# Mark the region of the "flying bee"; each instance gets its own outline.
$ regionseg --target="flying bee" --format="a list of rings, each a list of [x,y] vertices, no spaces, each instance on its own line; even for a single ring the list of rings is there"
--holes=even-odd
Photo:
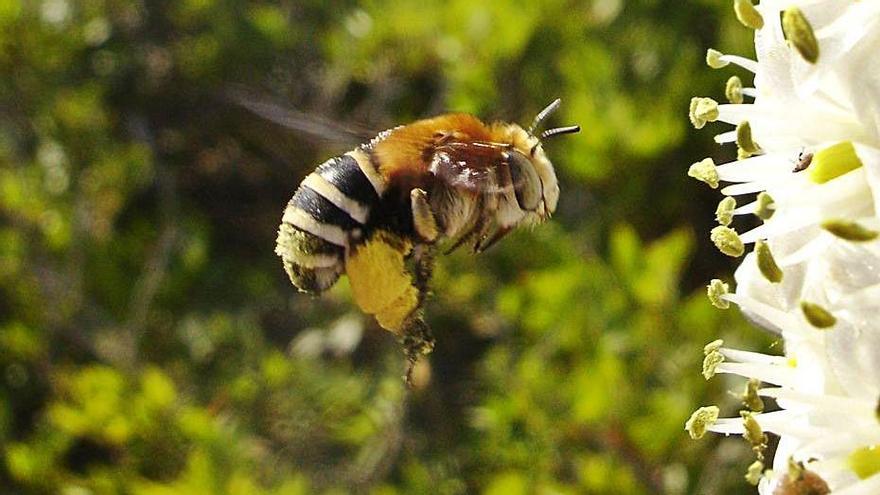
[[[361,310],[374,316],[380,326],[398,336],[404,348],[410,370],[419,357],[432,351],[434,340],[422,312],[435,254],[440,244],[451,241],[450,251],[462,245],[470,245],[474,252],[482,252],[519,225],[541,223],[555,211],[560,190],[554,170],[542,147],[542,139],[580,131],[578,126],[553,128],[536,135],[536,128],[560,106],[558,98],[537,115],[527,130],[514,123],[500,122],[485,124],[472,115],[457,113],[442,115],[389,129],[353,150],[322,163],[303,180],[284,211],[275,248],[292,283],[302,292],[318,294],[333,286],[342,274],[348,275],[354,300]]]

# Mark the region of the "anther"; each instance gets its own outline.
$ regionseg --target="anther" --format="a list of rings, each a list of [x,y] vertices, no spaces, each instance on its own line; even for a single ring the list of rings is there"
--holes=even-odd
[[[691,165],[688,170],[688,176],[695,178],[709,185],[711,188],[716,189],[719,184],[719,177],[716,166],[712,158],[707,158]]]
[[[707,296],[713,306],[720,309],[728,309],[731,303],[722,297],[729,293],[729,285],[721,280],[719,279],[712,279],[707,287]]]
[[[689,117],[691,122],[696,129],[701,129],[708,122],[712,122],[718,119],[719,113],[718,104],[714,99],[703,97],[695,97],[691,99],[689,111]]]
[[[744,245],[735,230],[725,226],[717,226],[711,230],[710,235],[711,240],[722,253],[732,257],[740,257],[744,252]]]
[[[799,53],[804,60],[812,64],[817,62],[819,54],[819,46],[812,27],[800,9],[796,7],[790,7],[783,12],[782,17],[782,29],[785,37]]]
[[[720,410],[717,406],[706,406],[698,409],[692,414],[685,424],[685,428],[692,439],[699,439],[703,437],[709,427],[717,421]]]
[[[835,325],[837,320],[828,310],[817,304],[805,301],[800,302],[801,309],[806,319],[812,326],[821,329],[826,329]]]
[[[745,26],[756,30],[761,29],[764,24],[763,18],[751,2],[751,0],[734,0],[734,8],[737,19]]]
[[[725,95],[729,102],[735,104],[739,104],[743,103],[743,84],[738,76],[731,76],[728,80],[725,87]]]
[[[758,240],[755,245],[755,250],[757,262],[760,271],[765,278],[772,283],[780,283],[783,278],[783,273],[773,257],[768,244],[763,240]]]
[[[736,208],[736,199],[730,196],[728,196],[720,201],[716,209],[715,216],[716,220],[720,225],[727,226],[732,222],[734,209]]]

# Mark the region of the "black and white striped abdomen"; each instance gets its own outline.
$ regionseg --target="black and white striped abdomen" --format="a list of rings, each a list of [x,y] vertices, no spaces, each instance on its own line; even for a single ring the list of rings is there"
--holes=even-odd
[[[371,210],[378,202],[384,188],[384,182],[371,163],[369,151],[360,148],[346,154],[326,161],[304,179],[286,207],[279,230],[275,252],[281,257],[285,268],[293,284],[303,292],[321,292],[332,286],[344,271],[344,255],[351,237],[366,225]]]

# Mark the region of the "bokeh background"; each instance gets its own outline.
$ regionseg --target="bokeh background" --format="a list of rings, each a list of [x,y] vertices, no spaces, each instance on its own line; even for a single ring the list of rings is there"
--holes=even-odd
[[[687,123],[688,100],[695,95],[721,96],[729,72],[708,70],[703,59],[707,47],[752,55],[750,31],[737,24],[728,0],[551,1],[391,0],[353,1],[121,0],[0,0],[0,494],[213,494],[596,493],[657,494],[752,493],[741,477],[753,458],[745,441],[715,437],[691,442],[682,427],[693,408],[713,402],[736,409],[735,382],[702,380],[702,345],[721,335],[739,348],[773,345],[735,312],[714,310],[704,296],[707,279],[732,274],[732,264],[708,242],[717,195],[684,175],[688,165],[706,156],[730,159],[735,151],[721,149]],[[479,258],[462,251],[439,260],[427,313],[439,341],[428,362],[417,370],[414,390],[403,388],[403,357],[395,340],[354,308],[344,282],[320,299],[296,294],[273,251],[281,211],[300,180],[321,161],[352,148],[358,135],[450,110],[524,123],[556,96],[565,102],[552,124],[580,123],[584,132],[548,143],[563,188],[559,211],[551,223],[517,232]],[[256,115],[235,101],[258,101],[286,127]]]

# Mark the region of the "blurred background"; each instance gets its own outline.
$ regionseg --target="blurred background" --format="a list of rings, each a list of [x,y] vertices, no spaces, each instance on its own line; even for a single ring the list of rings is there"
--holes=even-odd
[[[209,494],[600,493],[649,494],[752,493],[741,477],[754,457],[740,438],[690,441],[682,426],[695,407],[716,402],[735,412],[740,382],[703,381],[701,346],[720,335],[737,347],[768,347],[772,341],[747,325],[736,311],[717,311],[706,301],[704,286],[713,277],[729,278],[734,265],[707,241],[719,195],[685,176],[687,165],[706,156],[729,160],[736,152],[712,144],[712,132],[691,130],[686,114],[691,95],[723,96],[723,83],[734,71],[711,71],[703,62],[707,47],[753,56],[750,31],[737,24],[728,0],[469,1],[465,0],[280,1],[192,0],[0,0],[0,494]],[[273,251],[282,209],[298,184],[317,164],[358,144],[347,131],[375,131],[452,109],[525,124],[556,96],[564,103],[550,125],[579,123],[584,132],[547,143],[563,188],[559,211],[548,225],[518,231],[478,258],[461,251],[439,260],[427,313],[438,343],[410,392],[403,387],[403,353],[393,337],[355,309],[344,281],[320,299],[296,294]],[[262,102],[286,126],[267,120],[233,102],[236,98]]]

